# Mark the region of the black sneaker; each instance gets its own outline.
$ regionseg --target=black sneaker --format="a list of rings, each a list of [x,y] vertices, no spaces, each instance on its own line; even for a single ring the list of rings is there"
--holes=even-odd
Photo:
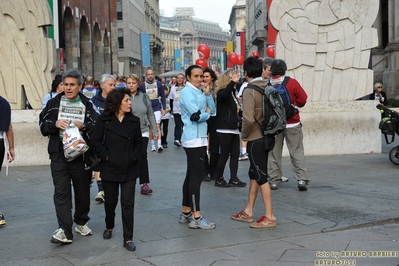
[[[208,173],[206,173],[203,178],[203,181],[207,182],[211,181],[211,178]]]
[[[248,184],[247,183],[243,182],[242,181],[238,179],[238,177],[234,179],[230,179],[229,181],[229,185],[233,187],[244,187]]]
[[[215,186],[220,187],[230,187],[230,185],[223,179],[225,178],[218,178],[215,182]]]

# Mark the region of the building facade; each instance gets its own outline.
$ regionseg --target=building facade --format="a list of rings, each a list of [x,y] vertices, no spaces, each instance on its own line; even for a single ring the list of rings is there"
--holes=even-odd
[[[254,51],[258,51],[261,57],[265,57],[265,50],[267,46],[267,9],[266,0],[246,0],[246,11],[245,9],[246,17],[246,49],[249,55]]]
[[[55,36],[56,40],[58,53],[60,54],[60,62],[58,63],[59,71],[63,71],[70,68],[79,69],[84,75],[92,75],[95,79],[99,79],[102,74],[106,72],[111,74],[116,64],[115,58],[112,57],[112,53],[115,49],[112,39],[112,29],[111,22],[115,20],[116,16],[115,8],[112,4],[112,1],[104,0],[58,0],[58,20],[55,26],[59,28],[59,35]]]
[[[166,21],[162,22],[163,18],[161,16],[161,24],[160,28],[161,34],[161,39],[163,43],[162,57],[161,62],[162,62],[161,67],[161,73],[162,73],[174,70],[182,70],[180,69],[175,69],[175,60],[179,60],[179,58],[176,58],[176,53],[175,55],[176,50],[180,50],[180,33],[179,29],[175,27]]]
[[[398,16],[399,6],[399,2],[392,0],[380,0],[379,12],[373,27],[377,29],[378,33],[378,46],[372,50],[372,58],[370,66],[374,71],[374,81],[383,83],[388,99],[394,97],[398,98],[399,94],[399,32],[396,30],[399,26],[399,22],[396,16]],[[370,88],[370,94],[374,89]]]
[[[247,50],[245,38],[246,28],[246,9],[245,0],[237,0],[235,5],[232,8],[229,19],[229,23],[231,31],[231,41],[233,41],[235,53],[239,54],[246,58]]]
[[[182,69],[185,69],[190,65],[194,64],[199,57],[197,50],[199,44],[205,44],[209,46],[210,50],[210,56],[207,60],[208,66],[216,70],[218,65],[218,60],[221,55],[223,50],[226,46],[226,42],[230,40],[230,35],[228,32],[224,32],[218,23],[204,20],[192,17],[195,15],[193,8],[176,8],[173,17],[164,17],[160,20],[166,24],[178,29],[181,54]]]
[[[145,32],[149,33],[150,37],[150,45],[151,63],[151,67],[155,73],[160,73],[161,58],[162,46],[162,41],[160,37],[160,19],[159,4],[159,0],[144,0],[145,12]]]
[[[117,73],[125,76],[128,74],[133,73],[142,76],[143,72],[142,65],[142,54],[140,38],[142,33],[146,27],[145,24],[146,19],[145,8],[145,1],[143,0],[128,1],[124,0],[116,0],[116,7],[117,29],[116,33],[117,39],[117,56],[118,64]]]

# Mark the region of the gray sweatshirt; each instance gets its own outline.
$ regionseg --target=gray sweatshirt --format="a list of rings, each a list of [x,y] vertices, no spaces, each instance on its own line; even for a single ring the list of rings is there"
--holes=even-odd
[[[131,94],[130,99],[132,103],[131,107],[132,113],[136,116],[140,118],[141,130],[142,134],[150,132],[149,131],[149,127],[151,127],[153,134],[154,135],[158,135],[157,127],[153,110],[151,102],[147,94],[141,93],[143,92],[138,91],[136,95],[132,95]]]

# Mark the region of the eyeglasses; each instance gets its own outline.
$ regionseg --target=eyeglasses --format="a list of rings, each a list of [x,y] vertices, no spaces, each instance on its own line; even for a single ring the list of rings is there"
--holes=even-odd
[[[378,86],[377,88],[382,88],[382,86]]]

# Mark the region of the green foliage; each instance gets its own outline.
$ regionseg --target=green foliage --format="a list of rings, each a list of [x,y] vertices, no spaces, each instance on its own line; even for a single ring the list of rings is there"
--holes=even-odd
[[[399,99],[391,98],[389,99],[388,100],[388,108],[395,107],[399,107]]]

